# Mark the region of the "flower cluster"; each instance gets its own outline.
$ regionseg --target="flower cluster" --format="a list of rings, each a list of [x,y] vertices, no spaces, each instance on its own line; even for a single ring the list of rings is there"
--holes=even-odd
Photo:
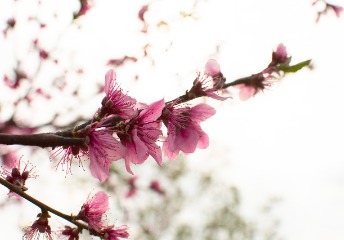
[[[287,54],[284,44],[279,44],[276,51],[273,51],[271,63],[261,72],[246,78],[240,79],[231,83],[227,83],[216,60],[210,59],[206,64],[203,71],[198,72],[191,88],[183,95],[172,101],[167,102],[163,99],[147,104],[138,102],[124,92],[116,81],[117,76],[114,70],[110,70],[106,73],[104,90],[105,96],[101,102],[101,106],[94,115],[91,121],[71,132],[72,137],[86,138],[84,146],[66,146],[61,162],[71,166],[71,161],[73,157],[79,158],[83,155],[87,155],[90,160],[90,170],[93,176],[101,182],[105,181],[109,175],[110,164],[123,158],[127,172],[133,174],[130,164],[142,164],[151,156],[161,167],[163,154],[170,160],[175,160],[180,153],[189,154],[195,152],[196,148],[204,149],[208,147],[209,143],[208,135],[201,129],[200,123],[206,120],[215,114],[216,110],[207,104],[189,105],[185,103],[196,98],[205,96],[222,101],[229,98],[227,87],[234,86],[240,90],[240,99],[245,100],[271,85],[273,80],[282,73],[294,72],[305,66],[309,65],[310,60],[294,65],[289,65],[291,58]],[[167,136],[163,134],[162,126],[166,126]]]
[[[200,128],[200,123],[215,114],[215,109],[205,104],[201,104],[191,107],[181,103],[197,97],[208,96],[221,100],[227,99],[219,94],[225,79],[221,73],[219,64],[213,59],[208,61],[203,74],[199,73],[191,88],[183,98],[179,98],[167,104],[164,99],[159,100],[150,104],[140,103],[133,98],[124,93],[116,81],[116,74],[114,70],[109,70],[105,76],[105,96],[100,107],[90,122],[86,127],[73,131],[72,137],[83,137],[87,140],[85,146],[67,146],[61,149],[65,153],[58,164],[66,165],[70,172],[72,159],[76,157],[80,161],[82,156],[87,155],[90,160],[90,170],[93,176],[101,182],[105,181],[108,177],[111,162],[124,159],[126,170],[133,175],[130,164],[143,164],[150,155],[158,165],[162,165],[162,157],[163,153],[171,160],[176,158],[180,152],[188,154],[193,152],[198,148],[206,148],[209,144],[208,135]],[[163,136],[162,126],[167,127],[167,137]]]

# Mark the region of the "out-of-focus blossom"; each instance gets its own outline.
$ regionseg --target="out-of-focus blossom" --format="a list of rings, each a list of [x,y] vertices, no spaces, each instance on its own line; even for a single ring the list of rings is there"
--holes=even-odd
[[[227,99],[229,97],[219,96],[225,91],[221,89],[226,80],[223,76],[220,70],[220,66],[215,59],[211,59],[206,63],[204,72],[197,72],[197,75],[192,87],[188,93],[188,96],[192,99],[196,97],[207,96],[222,101]]]
[[[7,26],[6,27],[3,31],[4,37],[6,37],[9,30],[14,28],[16,24],[16,20],[13,18],[9,18],[6,22]]]
[[[105,88],[104,90],[106,94],[102,102],[102,107],[98,113],[99,117],[101,117],[114,114],[124,119],[128,119],[133,117],[137,115],[137,109],[135,109],[136,100],[127,95],[123,93],[121,88],[119,86],[116,81],[116,73],[114,70],[110,70],[106,73],[105,80]]]
[[[144,21],[144,16],[145,14],[148,10],[148,5],[143,5],[139,11],[138,14],[138,18],[142,21]]]
[[[137,58],[136,57],[124,56],[124,57],[116,59],[110,59],[107,63],[107,65],[119,66],[123,64],[127,61],[130,61],[137,62]]]
[[[64,230],[58,231],[58,233],[62,239],[75,240],[79,240],[79,232],[78,228],[73,228],[69,226],[65,226]]]
[[[0,176],[1,176],[5,179],[12,184],[17,186],[18,187],[23,191],[29,190],[28,189],[25,185],[27,179],[31,178],[35,178],[38,176],[33,173],[33,170],[35,168],[28,163],[22,163],[21,159],[17,160],[12,158],[12,162],[8,163],[8,167],[6,168],[2,167],[2,169],[0,172]],[[14,196],[19,196],[10,191],[8,195],[9,197]],[[25,164],[24,168],[21,164]]]
[[[317,0],[312,3],[312,4],[317,10],[317,15],[316,22],[320,22],[319,21],[321,17],[322,16],[327,14],[329,10],[333,11],[338,18],[340,17],[343,11],[343,7],[337,5],[331,4],[326,1],[322,0]]]
[[[208,147],[209,143],[209,139],[207,134],[202,130],[200,126],[200,122],[204,121],[215,114],[215,109],[206,104],[199,104],[191,108],[189,107],[179,107],[174,105],[176,104],[172,104],[165,108],[163,112],[162,118],[165,125],[168,131],[168,135],[166,139],[163,144],[163,150],[165,154],[168,158],[172,160],[176,158],[180,151],[187,153],[192,153],[198,148],[204,149]]]
[[[13,89],[17,89],[19,87],[22,80],[28,79],[28,75],[24,72],[21,70],[16,69],[15,71],[14,69],[14,77],[12,78],[6,75],[4,75],[3,80],[5,84],[9,87]]]
[[[39,50],[39,55],[42,60],[44,60],[48,58],[49,57],[49,53],[46,51],[42,49]]]
[[[162,156],[161,149],[156,143],[158,137],[162,135],[161,126],[161,122],[156,120],[160,117],[165,104],[164,99],[163,99],[146,106],[141,110],[138,116],[130,120],[127,124],[123,126],[122,132],[116,132],[123,144],[127,149],[126,154],[124,157],[126,168],[129,173],[133,174],[133,173],[130,167],[130,163],[141,164],[151,155],[160,166],[162,163]]]
[[[129,186],[129,189],[125,196],[127,198],[129,198],[133,196],[137,193],[137,188],[135,182],[136,184],[137,177],[135,176],[133,177],[131,177],[127,182]]]
[[[108,208],[109,203],[108,202],[108,197],[105,192],[101,191],[98,191],[92,198],[88,197],[88,198],[81,208],[80,212],[77,214],[78,219],[82,220],[89,224],[90,227],[96,231],[99,231],[107,227],[105,223],[104,222],[104,215]]]
[[[31,226],[24,228],[25,233],[23,237],[23,239],[28,240],[36,240],[40,239],[41,235],[44,239],[50,240],[53,240],[51,233],[52,234],[51,228],[48,222],[48,218],[50,218],[50,215],[46,212],[38,214],[38,218],[39,217]]]
[[[165,191],[162,189],[160,184],[159,181],[155,180],[151,181],[150,185],[150,189],[157,193],[161,195],[165,195]]]
[[[120,142],[113,137],[113,132],[109,130],[109,128],[102,124],[107,120],[103,118],[103,121],[99,123],[94,124],[88,133],[88,145],[90,161],[90,170],[93,176],[101,182],[105,181],[109,175],[109,168],[112,161],[118,160],[124,157],[126,149]]]
[[[107,228],[103,231],[105,232],[103,237],[104,237],[105,240],[119,240],[119,238],[128,238],[129,236],[129,232],[128,234],[127,227],[125,226],[123,226],[116,228],[113,226]]]
[[[80,7],[77,13],[74,14],[74,19],[76,19],[86,14],[92,7],[90,3],[89,4],[89,0],[79,0],[80,4]]]

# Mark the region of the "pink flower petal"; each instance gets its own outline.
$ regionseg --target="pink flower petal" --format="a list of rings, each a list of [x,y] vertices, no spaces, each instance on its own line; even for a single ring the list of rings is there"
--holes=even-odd
[[[215,59],[212,59],[208,60],[208,61],[205,66],[205,73],[209,76],[213,77],[217,75],[221,72],[220,67],[220,66],[216,60]]]

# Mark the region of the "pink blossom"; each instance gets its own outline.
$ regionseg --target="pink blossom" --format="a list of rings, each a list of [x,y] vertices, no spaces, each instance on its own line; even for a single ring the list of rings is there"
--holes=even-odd
[[[287,51],[285,46],[281,43],[280,43],[277,48],[272,54],[272,61],[269,66],[275,66],[279,64],[289,64],[291,58],[287,56]]]
[[[165,191],[162,189],[160,184],[159,181],[155,180],[153,180],[152,182],[151,180],[150,189],[157,193],[161,195],[165,195]]]
[[[84,15],[90,10],[92,6],[89,4],[89,0],[79,0],[80,4],[80,7],[77,13],[74,14],[74,19],[80,18],[79,17]]]
[[[164,99],[163,99],[149,105],[142,109],[139,115],[131,120],[124,128],[122,132],[117,133],[122,142],[127,148],[126,154],[124,157],[126,168],[129,173],[133,174],[130,167],[130,163],[141,164],[151,155],[160,166],[162,163],[162,158],[161,149],[156,143],[158,137],[162,135],[161,126],[161,122],[156,120],[161,116],[162,110],[165,106]]]
[[[165,109],[162,117],[163,121],[166,126],[168,131],[168,135],[163,145],[163,150],[166,156],[170,159],[175,159],[178,155],[180,151],[187,153],[193,153],[197,147],[203,149],[208,147],[209,143],[209,139],[207,134],[202,130],[200,126],[200,122],[204,121],[215,114],[215,109],[205,104],[199,104],[191,108],[187,107],[177,107],[172,104]]]
[[[22,167],[22,163],[21,159],[18,160],[12,159],[12,162],[8,164],[8,168],[2,168],[2,170],[0,170],[0,176],[1,176],[5,179],[12,184],[16,185],[18,187],[23,191],[27,191],[28,190],[26,186],[25,185],[27,179],[32,178],[36,178],[36,176],[33,172],[34,167],[32,167],[29,163],[25,163],[25,167]],[[13,196],[17,196],[18,198],[18,195],[10,191],[8,195],[9,197]]]
[[[197,74],[196,78],[193,83],[193,87],[190,90],[188,94],[191,99],[196,97],[207,96],[222,101],[227,99],[229,97],[226,97],[220,96],[220,90],[223,94],[224,90],[221,90],[222,87],[226,80],[222,74],[220,70],[220,67],[216,60],[212,59],[210,59],[205,66],[205,69],[203,73],[201,72],[197,72]]]
[[[43,236],[43,238],[49,240],[53,240],[52,235],[51,237],[52,232],[51,231],[51,227],[49,226],[48,219],[50,217],[48,213],[46,212],[47,213],[42,213],[38,214],[39,219],[36,220],[32,225],[32,226],[24,228],[25,232],[26,232],[23,237],[23,239],[30,240],[35,240],[40,239],[40,236]]]
[[[109,168],[112,161],[118,160],[124,157],[126,148],[118,141],[112,136],[113,132],[108,128],[104,126],[105,118],[103,121],[94,125],[88,134],[88,142],[90,162],[90,170],[93,177],[97,178],[100,182],[104,182],[108,178],[109,174]]]
[[[103,104],[100,115],[105,115],[114,114],[124,119],[128,119],[133,117],[137,115],[137,109],[133,109],[136,103],[136,100],[127,95],[122,93],[122,89],[119,86],[116,81],[116,72],[113,70],[109,70],[105,76],[105,90],[106,96],[103,100],[102,104]]]
[[[100,231],[101,229],[106,227],[106,226],[103,221],[104,221],[103,216],[108,209],[108,197],[105,192],[101,191],[99,191],[91,198],[88,197],[87,201],[83,205],[80,211],[77,216],[79,219],[84,221],[88,223],[90,227],[96,231]]]
[[[343,8],[342,7],[327,3],[327,7],[332,9],[335,13],[338,18],[339,18],[342,12],[343,12]]]
[[[137,188],[135,182],[136,184],[137,177],[135,176],[136,177],[131,177],[127,182],[129,186],[129,189],[125,196],[127,198],[129,198],[135,195],[137,191]]]
[[[129,232],[128,234],[126,226],[123,226],[119,228],[115,228],[112,226],[106,229],[105,230],[104,239],[107,240],[119,240],[119,238],[128,238],[129,236]]]
[[[69,226],[65,226],[65,228],[64,229],[59,231],[59,236],[60,234],[62,239],[75,240],[79,240],[79,232],[78,228],[73,228]]]

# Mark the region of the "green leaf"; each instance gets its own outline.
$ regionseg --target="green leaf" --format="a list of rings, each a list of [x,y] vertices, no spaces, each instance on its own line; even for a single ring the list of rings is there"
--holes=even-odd
[[[309,65],[311,61],[311,59],[304,61],[291,66],[288,66],[284,64],[281,64],[279,67],[278,65],[278,69],[286,73],[294,73],[303,68],[304,67]]]

